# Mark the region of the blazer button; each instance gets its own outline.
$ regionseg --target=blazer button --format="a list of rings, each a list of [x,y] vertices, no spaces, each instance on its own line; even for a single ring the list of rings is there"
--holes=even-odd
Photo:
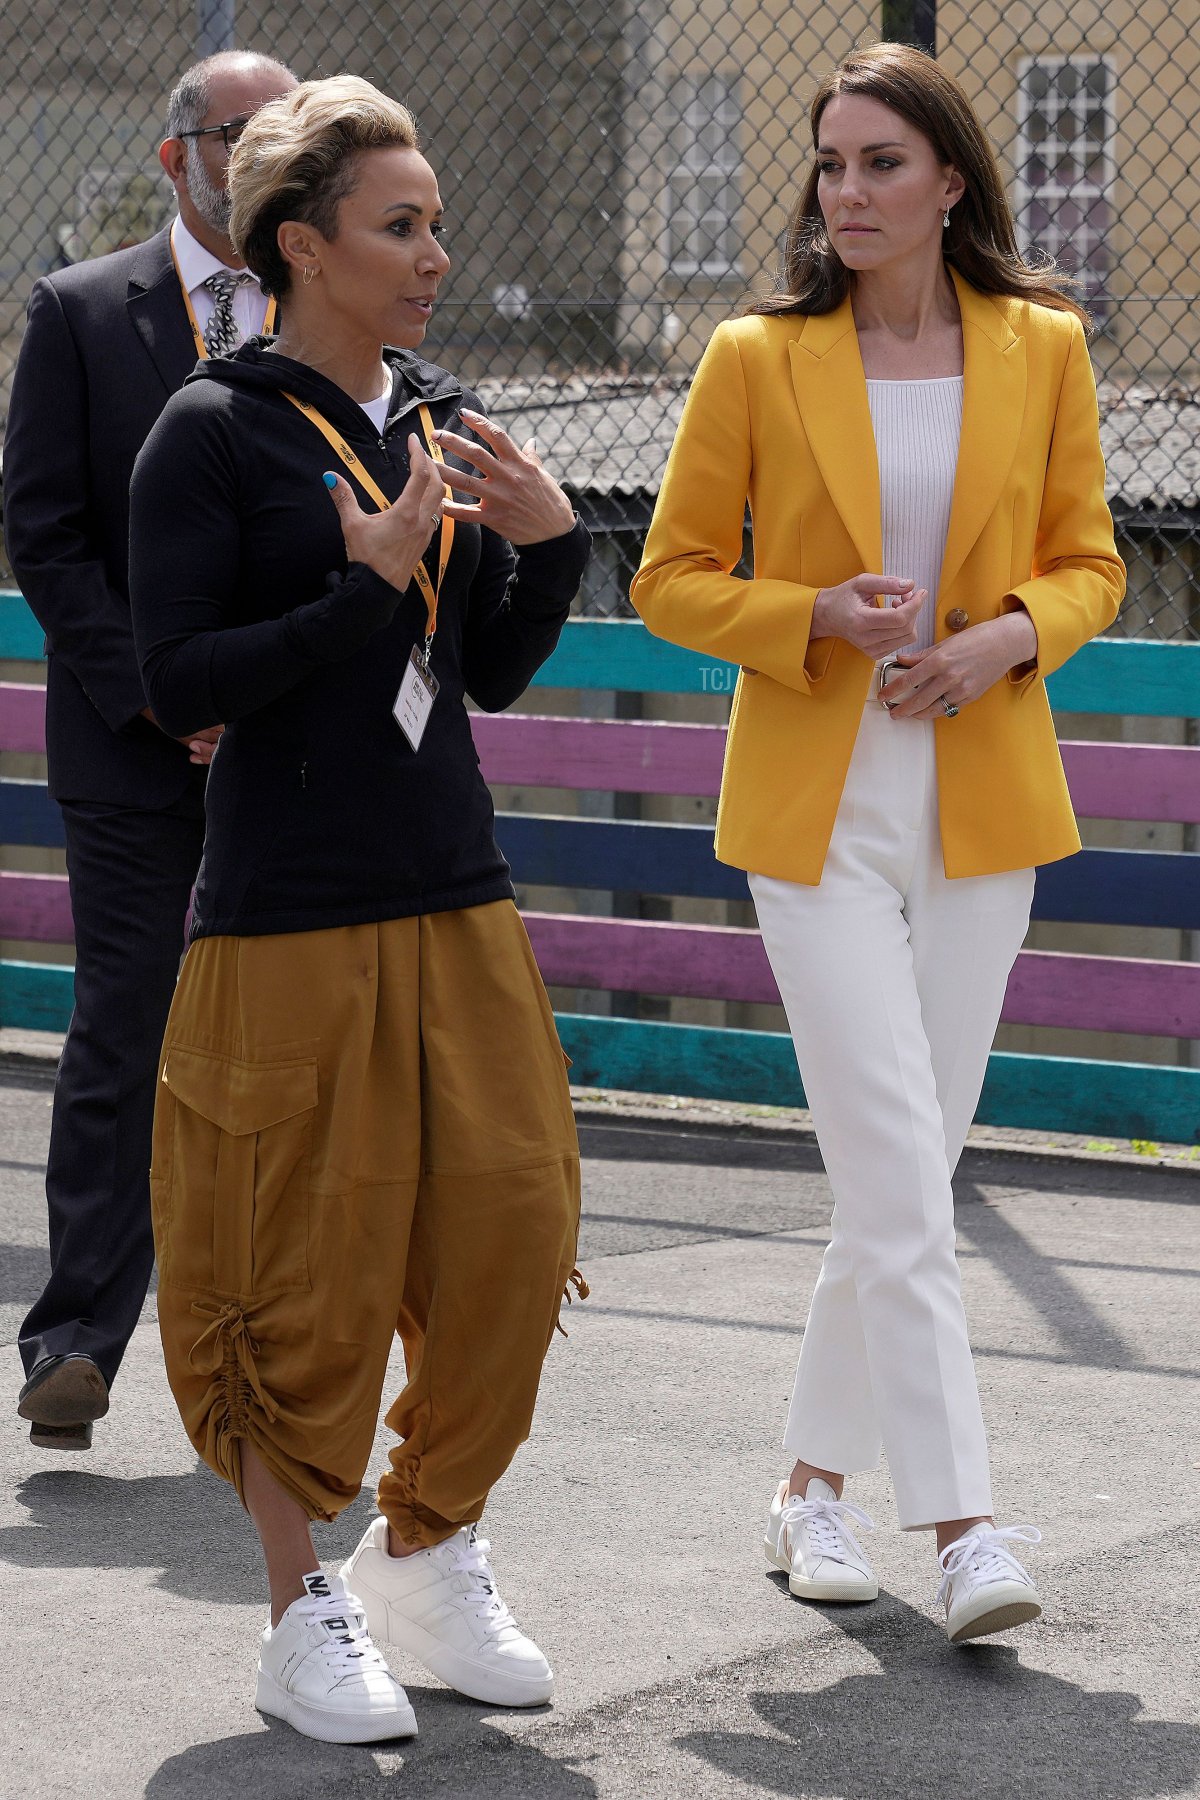
[[[970,622],[968,612],[959,606],[950,610],[946,616],[946,624],[949,630],[956,632],[965,628]]]

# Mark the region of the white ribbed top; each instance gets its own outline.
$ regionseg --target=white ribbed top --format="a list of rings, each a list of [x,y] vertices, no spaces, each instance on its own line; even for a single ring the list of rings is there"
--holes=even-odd
[[[962,376],[911,380],[866,380],[879,467],[883,574],[913,581],[930,594],[919,623],[916,644],[924,649],[934,642],[937,594],[950,515],[960,439],[963,403]]]

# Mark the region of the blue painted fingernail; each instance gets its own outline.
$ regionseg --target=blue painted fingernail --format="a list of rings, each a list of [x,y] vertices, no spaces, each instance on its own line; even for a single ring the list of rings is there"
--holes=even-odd
[[[322,478],[326,486],[331,490],[336,489],[337,479],[335,474],[331,472],[325,472]]]

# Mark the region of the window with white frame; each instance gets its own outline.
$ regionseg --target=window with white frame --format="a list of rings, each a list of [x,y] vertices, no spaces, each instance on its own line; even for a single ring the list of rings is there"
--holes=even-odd
[[[666,204],[666,260],[672,274],[704,274],[717,277],[738,273],[740,262],[740,148],[741,108],[735,78],[715,75],[694,83],[676,84],[676,125],[670,141],[675,164],[668,177]]]
[[[1025,246],[1045,251],[1082,282],[1088,306],[1099,319],[1104,316],[1109,298],[1112,153],[1114,127],[1114,72],[1107,58],[1093,53],[1024,59],[1020,68],[1016,198],[1018,233]]]

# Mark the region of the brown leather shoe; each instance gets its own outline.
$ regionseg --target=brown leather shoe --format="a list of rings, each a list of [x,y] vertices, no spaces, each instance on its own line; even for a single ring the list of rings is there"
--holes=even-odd
[[[104,1416],[109,1408],[109,1391],[103,1376],[93,1360],[80,1352],[46,1359],[37,1365],[19,1392],[18,1415],[31,1421],[30,1442],[37,1447],[70,1450],[88,1450],[92,1442],[92,1421]]]

